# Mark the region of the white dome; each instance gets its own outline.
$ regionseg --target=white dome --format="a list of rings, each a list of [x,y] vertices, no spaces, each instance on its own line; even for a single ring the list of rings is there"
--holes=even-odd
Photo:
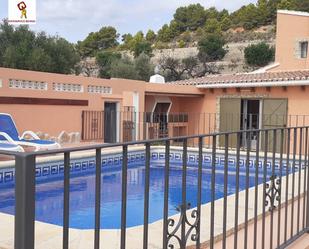
[[[153,83],[159,83],[164,84],[165,82],[165,78],[162,76],[158,74],[156,74],[150,77],[150,81],[148,82]]]

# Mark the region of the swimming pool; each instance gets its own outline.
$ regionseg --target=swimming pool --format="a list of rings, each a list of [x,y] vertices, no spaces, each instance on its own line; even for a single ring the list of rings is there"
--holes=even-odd
[[[72,175],[70,182],[70,227],[78,229],[94,229],[95,180],[95,172],[93,167],[92,170]],[[117,165],[102,167],[101,210],[101,229],[120,229],[121,219],[121,165],[118,161]],[[42,180],[37,180],[36,189],[36,220],[61,226],[63,217],[63,174],[55,178],[46,177]],[[145,170],[143,159],[138,163],[134,162],[130,162],[128,167],[127,204],[127,227],[143,225],[144,189]],[[151,223],[163,218],[164,182],[164,160],[152,160],[150,170],[150,185],[149,222]],[[171,163],[170,174],[169,197],[169,216],[178,213],[176,207],[181,204],[182,188],[182,170],[181,163]],[[188,158],[187,181],[187,202],[191,204],[191,207],[195,207],[197,200],[197,170],[196,163],[190,163],[190,157]],[[14,184],[2,184],[0,187],[0,212],[14,214]],[[210,162],[203,163],[202,186],[202,204],[210,202],[211,190],[211,175]],[[224,194],[224,175],[222,163],[218,160],[216,174],[216,182],[215,193],[216,199],[222,198]],[[228,185],[228,195],[234,194],[236,177],[235,170],[235,165],[229,162]],[[245,189],[245,167],[240,167],[240,190]],[[249,187],[255,185],[255,169],[252,162],[250,169]],[[261,165],[259,169],[259,185],[263,180],[263,169]],[[268,174],[271,167],[267,167]]]

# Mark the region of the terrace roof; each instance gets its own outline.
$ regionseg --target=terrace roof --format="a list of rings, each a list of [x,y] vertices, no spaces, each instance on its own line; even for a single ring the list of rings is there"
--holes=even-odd
[[[254,73],[232,74],[212,75],[193,79],[170,82],[168,84],[179,85],[188,85],[195,86],[199,88],[223,88],[260,87],[265,87],[288,86],[292,86],[309,85],[309,70],[300,70],[296,71],[284,71],[274,72]]]

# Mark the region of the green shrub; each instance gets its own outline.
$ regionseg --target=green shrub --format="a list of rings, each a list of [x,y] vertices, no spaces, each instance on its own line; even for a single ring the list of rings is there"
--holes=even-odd
[[[178,41],[178,46],[179,48],[183,48],[186,47],[186,42],[182,41],[184,40],[179,40],[181,41]]]
[[[248,65],[254,67],[262,67],[267,65],[271,62],[274,61],[275,51],[274,47],[273,47],[269,45],[264,42],[260,42],[262,43],[250,45],[246,47],[244,52],[245,54],[245,60],[247,64]]]
[[[222,35],[216,34],[209,34],[204,37],[198,42],[198,56],[201,61],[207,62],[211,62],[215,61],[222,60],[228,51],[225,47],[226,43]]]

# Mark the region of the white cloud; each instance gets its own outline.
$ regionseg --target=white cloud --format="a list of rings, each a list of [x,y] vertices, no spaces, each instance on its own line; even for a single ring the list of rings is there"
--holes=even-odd
[[[52,34],[56,33],[72,41],[83,39],[89,32],[98,30],[100,27],[110,25],[116,27],[120,33],[131,32],[133,33],[139,30],[145,30],[149,28],[156,30],[171,19],[174,12],[177,7],[191,4],[196,2],[188,0],[158,0],[154,1],[138,0],[86,0],[37,0],[37,24],[34,28],[37,30],[44,30]],[[234,1],[228,0],[223,1],[215,0],[202,0],[198,2],[206,7],[215,6],[219,9],[225,8],[229,10],[234,10],[245,4],[252,2],[256,2],[256,0],[238,0]]]

